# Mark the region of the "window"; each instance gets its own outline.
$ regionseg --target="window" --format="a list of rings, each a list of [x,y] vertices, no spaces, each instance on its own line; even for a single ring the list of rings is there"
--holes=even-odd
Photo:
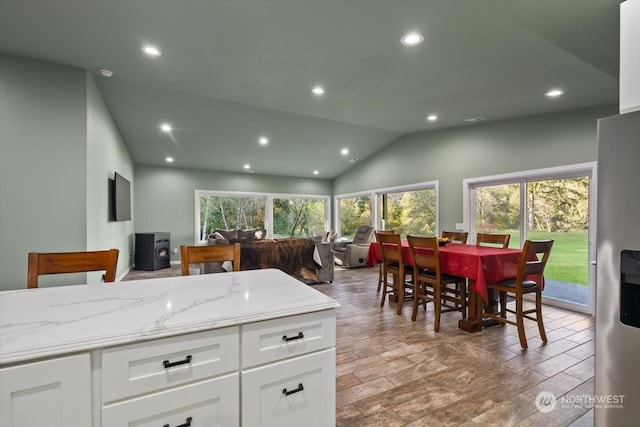
[[[423,236],[433,236],[437,234],[436,223],[436,192],[435,188],[429,188],[427,189],[385,193],[377,195],[380,217],[379,224],[384,224],[384,226],[378,228],[392,229],[404,236],[410,235]]]
[[[244,196],[230,195],[202,194],[196,196],[199,200],[199,225],[197,233],[199,241],[206,241],[208,235],[215,229],[265,229],[265,214],[266,196],[260,196],[250,195]]]
[[[327,199],[292,197],[285,198],[273,198],[273,238],[294,237],[308,237],[312,236],[314,231],[319,230],[327,230],[326,219],[327,203]]]
[[[196,228],[195,232],[196,236],[195,241],[201,243],[206,241],[208,235],[215,229],[265,229],[269,238],[300,237],[311,237],[316,230],[326,230],[328,225],[328,208],[329,196],[312,196],[290,195],[263,193],[239,193],[196,190],[195,194]]]
[[[343,238],[353,238],[358,228],[362,225],[373,225],[372,218],[372,199],[370,195],[361,196],[346,198],[340,198],[338,203],[339,211],[339,235]]]
[[[382,189],[376,189],[366,193],[336,196],[336,201],[339,236],[346,239],[352,238],[360,225],[371,225],[377,229],[393,229],[405,236],[409,234],[422,236],[433,235],[437,234],[437,213],[438,209],[437,194],[438,183],[434,181]]]

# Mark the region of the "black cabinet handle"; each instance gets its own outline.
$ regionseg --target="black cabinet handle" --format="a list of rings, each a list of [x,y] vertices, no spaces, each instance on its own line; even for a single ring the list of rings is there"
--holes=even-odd
[[[289,396],[290,395],[304,390],[303,385],[302,383],[299,383],[297,388],[293,390],[288,391],[285,387],[282,391],[282,392],[285,396]]]
[[[293,340],[300,339],[304,338],[304,336],[302,332],[299,332],[296,336],[292,337],[288,337],[285,335],[283,335],[282,339],[287,342]]]
[[[192,417],[188,417],[186,420],[187,421],[183,424],[175,426],[177,427],[191,427]],[[170,427],[170,424],[164,424],[164,426],[162,427]]]
[[[171,367],[189,363],[193,360],[191,355],[187,355],[185,359],[175,362],[169,362],[169,360],[165,360],[163,361],[163,365],[165,369]],[[181,427],[183,426],[179,426],[177,427]]]

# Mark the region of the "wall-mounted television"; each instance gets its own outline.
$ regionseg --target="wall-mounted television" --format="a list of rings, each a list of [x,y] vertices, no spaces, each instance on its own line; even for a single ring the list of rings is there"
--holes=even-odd
[[[115,221],[126,221],[131,220],[131,199],[130,182],[125,178],[116,172],[114,176],[113,187],[113,209]]]

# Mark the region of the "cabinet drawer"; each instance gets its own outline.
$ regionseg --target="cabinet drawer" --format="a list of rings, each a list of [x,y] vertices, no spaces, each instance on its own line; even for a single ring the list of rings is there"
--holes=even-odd
[[[326,310],[307,314],[282,318],[249,324],[242,327],[242,367],[249,367],[284,359],[335,346],[335,310]]]
[[[102,402],[109,402],[134,395],[156,391],[167,387],[195,381],[228,372],[238,370],[239,350],[239,327],[226,328],[143,342],[107,349],[102,352]]]
[[[317,426],[326,427],[335,425],[335,348],[248,370],[242,372],[242,423],[246,426],[267,426],[282,427]]]
[[[175,426],[188,425],[192,427],[227,426],[239,426],[239,373],[234,373],[193,384],[183,386],[142,397],[135,398],[104,407],[102,413],[102,427],[119,427],[129,426],[144,427]]]

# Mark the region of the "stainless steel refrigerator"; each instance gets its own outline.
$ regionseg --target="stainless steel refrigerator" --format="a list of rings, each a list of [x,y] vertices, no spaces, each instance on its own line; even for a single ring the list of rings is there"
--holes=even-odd
[[[598,120],[597,207],[596,312],[595,395],[593,400],[596,427],[607,427],[640,426],[640,111],[629,113]]]

